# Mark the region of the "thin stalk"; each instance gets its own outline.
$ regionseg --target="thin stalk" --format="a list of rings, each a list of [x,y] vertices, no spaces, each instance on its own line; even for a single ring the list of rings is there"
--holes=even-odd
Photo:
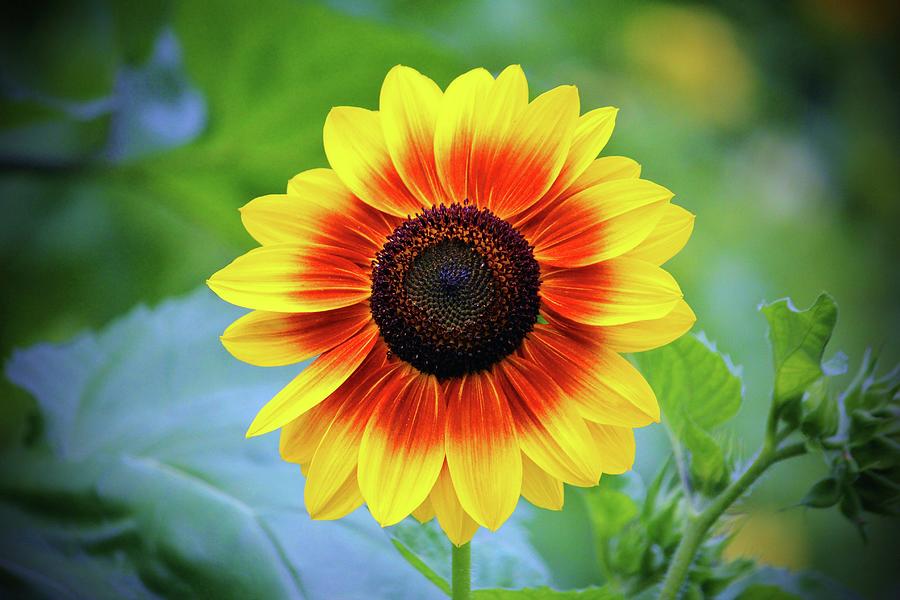
[[[793,444],[777,450],[773,449],[774,430],[770,429],[773,433],[767,436],[767,440],[758,456],[744,473],[732,483],[701,512],[688,523],[685,533],[677,548],[665,578],[659,598],[661,600],[676,600],[696,554],[708,531],[731,505],[746,492],[753,483],[772,465],[782,460],[803,454],[806,450],[802,443]]]
[[[452,600],[470,600],[471,592],[471,547],[469,542],[460,546],[452,545]]]

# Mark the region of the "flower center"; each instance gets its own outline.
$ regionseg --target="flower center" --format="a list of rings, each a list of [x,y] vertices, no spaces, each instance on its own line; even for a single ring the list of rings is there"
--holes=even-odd
[[[453,204],[433,207],[399,225],[389,237],[373,262],[371,308],[373,318],[392,353],[420,370],[443,379],[485,370],[517,349],[537,320],[540,304],[540,270],[527,241],[515,228],[486,209],[478,209],[470,205]]]

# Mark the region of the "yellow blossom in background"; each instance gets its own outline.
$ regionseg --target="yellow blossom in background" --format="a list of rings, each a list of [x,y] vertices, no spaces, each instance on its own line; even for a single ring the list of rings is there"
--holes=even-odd
[[[725,550],[725,557],[729,560],[748,558],[770,566],[798,569],[806,567],[809,561],[808,532],[802,521],[802,512],[789,512],[758,509],[736,518],[728,525],[728,529],[734,532],[734,536]]]
[[[687,113],[720,126],[739,125],[751,116],[754,106],[757,82],[753,66],[743,50],[731,25],[724,19],[713,12],[695,7],[651,6],[637,12],[628,22],[623,33],[624,51],[636,70],[643,73],[654,85],[658,86],[666,102],[676,102]]]

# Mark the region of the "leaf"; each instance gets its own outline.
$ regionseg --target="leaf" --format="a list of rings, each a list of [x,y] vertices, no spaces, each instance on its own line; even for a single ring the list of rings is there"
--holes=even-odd
[[[42,95],[81,101],[89,101],[104,97],[113,87],[116,65],[118,58],[108,23],[103,10],[67,2],[57,1],[27,4],[17,7],[17,12],[6,16],[0,24],[0,69],[4,74],[4,83]]]
[[[712,490],[728,475],[724,453],[711,433],[718,426],[732,418],[740,407],[742,399],[742,383],[737,369],[705,337],[689,334],[664,347],[635,355],[638,364],[656,394],[661,406],[663,421],[673,438],[687,450],[691,474],[705,489]]]
[[[828,380],[825,376],[810,384],[805,390],[801,399],[800,406],[802,416],[800,425],[802,433],[809,438],[816,439],[830,437],[836,433],[839,425],[840,417],[840,411],[837,400],[828,388]]]
[[[432,583],[449,596],[452,592],[450,583],[444,578],[439,575],[402,542],[398,538],[393,538],[392,542],[397,549],[406,560]]]
[[[729,473],[724,451],[711,434],[697,425],[691,419],[686,419],[681,430],[681,438],[689,452],[691,478],[701,483],[701,487],[714,492],[720,483],[725,481]]]
[[[718,353],[714,345],[701,335],[688,334],[666,346],[652,351],[635,354],[636,359],[656,394],[661,405],[663,416],[676,430],[680,429],[685,419],[689,418],[700,428],[708,430],[732,418],[740,407],[742,396],[742,385],[738,370],[722,355]]]
[[[802,600],[800,596],[786,591],[774,585],[764,584],[758,584],[747,587],[737,598],[737,600]]]
[[[559,591],[545,587],[540,588],[530,588],[514,590],[490,589],[474,590],[472,596],[474,600],[624,600],[624,596],[608,587],[594,587],[581,590]]]
[[[473,587],[492,588],[512,588],[547,585],[551,580],[550,573],[528,541],[522,523],[531,513],[530,507],[522,503],[509,521],[497,532],[478,531],[472,545],[472,577]],[[394,544],[405,549],[403,556],[441,590],[451,578],[451,546],[449,541],[434,521],[424,524],[420,524],[411,519],[388,529]]]
[[[795,598],[802,600],[860,600],[859,596],[821,574],[807,571],[791,571],[768,567],[764,567],[754,571],[731,585],[718,596],[716,600],[741,600],[769,598],[776,600]],[[773,590],[776,595],[770,596],[760,595],[760,588]]]
[[[221,347],[217,336],[241,312],[202,290],[183,300],[167,302],[152,312],[141,307],[97,335],[84,335],[65,345],[43,344],[15,354],[5,369],[11,380],[33,394],[40,407],[47,433],[42,446],[5,455],[0,463],[0,509],[5,519],[0,551],[4,587],[8,580],[27,590],[53,590],[52,597],[148,598],[157,596],[358,598],[379,597],[439,598],[442,594],[405,562],[364,508],[337,522],[312,522],[302,506],[302,477],[297,467],[280,461],[276,435],[246,441],[242,433],[255,411],[296,372],[296,368],[261,369],[238,363]]]
[[[288,0],[263,0],[251,3],[234,0],[212,0],[206,3],[178,2],[171,7],[171,20],[143,68],[118,69],[115,89],[124,88],[127,98],[116,103],[114,136],[107,136],[106,119],[56,123],[65,116],[41,107],[0,105],[0,156],[15,165],[32,159],[67,164],[107,150],[123,163],[94,162],[89,169],[5,172],[0,178],[0,195],[4,200],[4,219],[0,220],[0,245],[6,277],[17,282],[17,293],[0,299],[5,324],[0,335],[0,355],[9,356],[11,343],[25,344],[44,339],[65,339],[83,329],[106,323],[141,301],[155,303],[171,295],[185,293],[254,243],[243,227],[235,209],[257,196],[284,190],[288,178],[305,169],[328,166],[322,148],[322,127],[330,107],[344,103],[377,108],[380,85],[388,69],[398,62],[413,65],[445,84],[466,65],[456,55],[423,37],[378,23],[352,18],[320,6]],[[42,54],[29,53],[16,41],[29,33],[14,20],[4,24],[17,35],[0,39],[10,63],[40,78],[45,74],[31,64],[49,60],[78,87],[60,85],[46,91],[89,99],[110,92],[105,66],[115,53],[104,51],[95,70],[92,56],[82,56],[82,46],[135,44],[122,50],[137,57],[146,50],[147,40],[129,39],[136,26],[145,33],[158,22],[161,3],[121,3],[105,21],[103,11],[86,11],[70,3],[40,27],[35,42]],[[0,408],[0,436],[25,431],[17,411]],[[59,27],[66,35],[52,38],[52,47],[40,42]],[[62,43],[77,31],[84,32],[73,46]],[[105,34],[88,35],[98,18]],[[66,302],[59,302],[58,289],[66,289]],[[33,12],[47,11],[41,2]],[[162,150],[189,141],[178,149]]]
[[[618,534],[639,513],[638,496],[642,492],[635,489],[639,484],[636,475],[630,473],[625,476],[603,477],[597,487],[584,490],[582,494],[596,536],[602,540],[607,540]]]
[[[827,477],[814,484],[801,501],[803,505],[814,508],[826,508],[836,505],[841,498],[842,492],[840,484],[834,477]]]
[[[821,294],[809,309],[801,311],[795,308],[789,299],[780,300],[760,307],[769,324],[769,339],[772,346],[775,374],[774,390],[773,394],[776,404],[782,404],[801,395],[807,386],[823,376],[823,355],[837,320],[837,308],[833,299],[827,294]]]

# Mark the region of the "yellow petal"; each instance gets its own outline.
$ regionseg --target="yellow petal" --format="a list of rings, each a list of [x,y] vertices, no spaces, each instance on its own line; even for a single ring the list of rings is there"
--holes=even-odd
[[[305,476],[308,472],[308,467],[323,436],[328,429],[340,406],[340,402],[333,402],[326,400],[285,425],[281,431],[279,448],[282,459],[286,461],[303,465],[307,465],[303,471]]]
[[[430,496],[417,508],[413,510],[412,514],[415,519],[424,524],[432,520],[435,516],[435,510],[431,501]]]
[[[690,330],[696,320],[696,316],[685,301],[681,300],[670,313],[659,319],[640,321],[601,328],[600,333],[604,343],[611,349],[617,352],[637,352],[649,350],[663,346],[677,339]]]
[[[260,244],[267,245],[271,244],[296,243],[318,232],[316,224],[331,214],[341,214],[347,206],[355,200],[354,196],[331,169],[318,168],[305,171],[293,177],[288,184],[288,193],[262,196],[253,200],[240,209],[242,221],[246,229]]]
[[[502,385],[516,425],[517,436],[522,452],[553,476],[569,483],[582,486],[595,486],[600,476],[600,467],[595,458],[591,436],[575,404],[551,378],[542,370],[546,365],[516,357],[509,357],[494,369],[496,378]]]
[[[529,239],[535,248],[535,257],[543,264],[575,268],[595,263],[624,254],[641,244],[654,229],[664,214],[672,193],[665,188],[649,181],[637,179],[624,179],[598,184],[561,201],[539,221],[528,226]]]
[[[254,311],[238,319],[228,327],[221,337],[222,343],[231,354],[242,361],[259,366],[277,366],[301,362],[337,346],[357,332],[372,319],[367,304],[356,304],[341,309],[312,313],[277,313],[262,311]]]
[[[634,463],[636,450],[633,430],[631,428],[589,423],[588,426],[594,438],[599,458],[602,464],[603,472],[609,474],[621,474],[631,469]]]
[[[479,207],[487,207],[500,217],[506,219],[527,209],[539,200],[557,177],[569,151],[578,117],[579,101],[577,89],[573,86],[560,86],[541,95],[531,102],[502,137],[495,139],[482,137],[478,128],[472,150],[469,176],[470,186],[469,198]]]
[[[619,354],[601,346],[594,350],[597,368],[588,378],[589,384],[596,392],[597,401],[582,404],[583,415],[591,421],[609,425],[641,426],[646,423],[634,425],[611,413],[610,409],[619,401],[624,401],[635,407],[654,422],[660,422],[660,409],[655,394],[640,372],[627,360]]]
[[[359,458],[359,486],[373,516],[383,526],[395,524],[407,516],[424,501],[435,483],[444,461],[445,408],[436,377],[419,373],[402,392],[385,395],[369,421],[361,442]]]
[[[671,275],[656,265],[643,261],[625,257],[617,257],[603,262],[575,269],[562,269],[548,272],[544,275],[541,290],[542,298],[546,306],[567,319],[588,325],[605,326],[662,318],[674,309],[683,296],[680,287]]]
[[[659,407],[654,393],[638,370],[625,359],[600,343],[589,343],[564,330],[558,330],[552,325],[538,326],[523,345],[525,352],[550,375],[570,397],[583,417],[595,422],[622,426],[639,427],[659,420]]]
[[[354,107],[334,107],[326,119],[323,134],[324,147],[329,163],[347,187],[362,200],[373,207],[401,218],[414,213],[426,206],[406,188],[392,161],[383,133],[381,115],[377,112]]]
[[[460,546],[470,541],[478,529],[478,525],[466,512],[461,505],[451,479],[446,461],[429,497],[439,524],[442,529],[454,545]]]
[[[479,524],[493,530],[498,529],[514,510],[521,490],[522,464],[514,424],[506,398],[500,395],[489,373],[479,373],[452,380],[448,384],[448,408],[446,446],[447,462],[454,488],[465,511]]]
[[[225,301],[249,308],[275,312],[315,312],[335,309],[366,301],[372,292],[368,272],[345,258],[330,256],[317,247],[311,247],[280,244],[256,248],[238,258],[215,274],[207,281],[208,286]]]
[[[403,374],[396,364],[384,364],[384,361],[370,360],[359,368],[354,375],[328,398],[324,403],[337,403],[340,407],[326,431],[322,434],[308,470],[304,496],[307,510],[314,518],[327,512],[335,503],[335,498],[344,493],[348,485],[345,480],[352,475],[354,480],[352,489],[358,492],[357,470],[361,441],[372,414],[378,406],[384,394],[396,394],[403,390],[409,381]]]
[[[337,520],[349,514],[361,506],[364,501],[358,485],[355,467],[344,479],[335,492],[317,504],[314,511],[308,509],[310,517],[316,520]],[[304,489],[305,493],[310,489],[308,480]]]
[[[567,189],[562,194],[563,198],[573,195],[590,187],[609,181],[624,179],[636,179],[640,177],[641,167],[637,162],[627,157],[616,156],[600,157],[593,161]]]
[[[441,90],[432,80],[411,68],[399,65],[391,69],[383,83],[380,99],[380,111],[386,145],[397,171],[411,193],[418,198],[420,204],[424,206],[446,203],[443,188],[438,175],[434,152],[435,126],[442,96]]]
[[[576,127],[570,149],[560,172],[553,184],[544,196],[543,201],[552,201],[569,188],[591,164],[606,145],[612,134],[618,109],[613,107],[605,107],[590,111],[579,118]]]
[[[399,221],[369,206],[356,197],[341,181],[332,169],[312,169],[298,174],[289,181],[287,194],[271,194],[254,199],[241,209],[242,222],[250,234],[263,245],[286,244],[324,246],[328,254],[345,258],[368,268],[377,251]]]
[[[529,502],[538,507],[550,510],[561,510],[564,503],[564,487],[562,481],[555,478],[539,467],[523,453],[522,457],[523,473],[522,494]]]
[[[274,430],[285,425],[320,403],[331,394],[355,372],[372,350],[378,338],[378,328],[372,323],[339,346],[321,355],[307,367],[261,409],[251,424],[247,432],[247,437],[257,436]]]
[[[693,214],[678,205],[666,205],[665,211],[653,230],[640,244],[628,253],[629,257],[643,260],[654,264],[661,265],[677,254],[686,244],[692,234],[695,218]]]
[[[436,122],[434,140],[434,151],[437,171],[443,184],[447,199],[451,202],[463,202],[467,197],[467,184],[470,154],[479,112],[484,109],[483,103],[495,79],[482,67],[463,74],[450,83],[443,95]]]

